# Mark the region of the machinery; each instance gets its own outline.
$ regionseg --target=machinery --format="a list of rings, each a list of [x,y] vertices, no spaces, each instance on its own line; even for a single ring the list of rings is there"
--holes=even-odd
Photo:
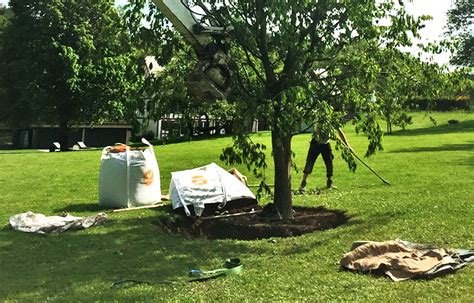
[[[187,4],[187,0],[153,0],[166,17],[171,21],[177,31],[181,33],[186,41],[191,44],[198,58],[198,62],[193,70],[188,76],[186,84],[189,94],[198,100],[204,102],[210,102],[225,99],[230,91],[230,81],[232,74],[230,67],[229,69],[230,60],[227,41],[228,33],[233,28],[224,26],[215,26],[204,22],[204,18],[198,19],[195,14]]]

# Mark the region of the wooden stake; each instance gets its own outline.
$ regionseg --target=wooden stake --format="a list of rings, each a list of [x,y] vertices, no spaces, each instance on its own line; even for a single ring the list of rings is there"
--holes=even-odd
[[[260,213],[264,210],[257,210],[255,211],[245,212],[229,214],[225,215],[221,215],[209,217],[201,217],[200,220],[210,220],[224,218],[235,217],[249,215]]]
[[[134,210],[145,209],[157,208],[165,205],[164,203],[160,203],[158,204],[143,206],[142,206],[127,208],[119,209],[115,209],[112,211],[113,213],[120,212],[130,211]]]

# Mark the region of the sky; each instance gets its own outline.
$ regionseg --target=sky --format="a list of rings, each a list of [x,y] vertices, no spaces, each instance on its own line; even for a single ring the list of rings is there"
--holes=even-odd
[[[446,14],[452,3],[452,0],[433,0],[429,1],[423,0],[415,0],[412,2],[406,2],[407,10],[416,17],[423,15],[430,15],[433,19],[425,23],[426,27],[421,30],[420,33],[423,38],[420,42],[424,43],[436,41],[442,39],[444,28],[447,22],[447,18]],[[448,53],[441,53],[443,54],[435,55],[434,60],[440,64],[444,64],[448,63],[450,54]],[[407,51],[417,54],[420,50],[417,47],[413,47]]]
[[[434,19],[425,23],[426,27],[421,32],[422,37],[424,38],[420,41],[424,43],[440,40],[442,37],[444,27],[447,21],[446,14],[453,0],[433,0],[429,1],[423,0],[414,0],[411,2],[405,1],[408,11],[415,16],[426,15],[431,15]],[[449,61],[449,53],[444,53],[435,56],[434,60],[443,65]],[[419,48],[413,47],[407,50],[415,54],[419,52]],[[115,0],[116,4],[121,5],[125,4],[128,0]],[[6,5],[9,0],[0,0],[0,3]],[[425,60],[426,56],[424,56]]]

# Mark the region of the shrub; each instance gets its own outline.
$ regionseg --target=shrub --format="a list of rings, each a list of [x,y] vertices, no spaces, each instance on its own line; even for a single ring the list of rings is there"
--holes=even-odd
[[[421,110],[449,111],[456,110],[461,110],[470,111],[471,107],[470,106],[470,98],[466,96],[462,96],[455,99],[448,99],[426,100],[413,100],[409,101],[409,105],[410,109]]]

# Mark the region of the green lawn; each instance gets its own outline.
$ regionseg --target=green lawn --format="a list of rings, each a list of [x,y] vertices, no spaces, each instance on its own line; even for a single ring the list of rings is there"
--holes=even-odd
[[[187,240],[177,235],[160,235],[152,223],[162,210],[144,210],[109,215],[109,220],[105,225],[82,231],[44,236],[15,232],[7,226],[9,216],[29,210],[49,215],[67,211],[74,215],[88,215],[98,212],[98,180],[100,151],[91,151],[64,153],[0,152],[0,286],[0,301],[183,301],[328,301],[474,301],[474,266],[467,267],[452,275],[429,281],[408,281],[395,283],[387,278],[341,271],[337,263],[355,240],[382,240],[399,239],[456,248],[474,248],[474,115],[465,113],[431,113],[439,122],[435,127],[423,113],[414,113],[414,123],[405,131],[398,131],[384,138],[384,151],[367,160],[368,164],[393,184],[387,187],[361,164],[353,175],[336,151],[334,184],[339,188],[321,195],[294,196],[294,204],[308,206],[323,205],[330,208],[347,210],[352,217],[347,225],[328,231],[311,233],[300,237],[260,241],[206,240]],[[167,192],[171,172],[218,161],[221,149],[230,144],[230,137],[211,140],[158,146],[154,148],[159,162],[163,190]],[[111,282],[123,279],[136,279],[150,281],[181,279],[192,268],[217,268],[229,257],[241,257],[245,266],[243,274],[199,283],[164,285],[145,285],[115,290],[111,289]],[[298,168],[303,167],[310,134],[294,137],[293,144]],[[309,179],[309,187],[322,187],[325,183],[323,161],[318,159],[313,175]],[[348,127],[346,133],[355,150],[362,156],[365,150],[366,140]],[[270,133],[257,134],[255,139],[270,146]],[[293,174],[293,186],[298,187],[301,176],[301,172]],[[448,119],[459,119],[459,124],[447,125]]]

